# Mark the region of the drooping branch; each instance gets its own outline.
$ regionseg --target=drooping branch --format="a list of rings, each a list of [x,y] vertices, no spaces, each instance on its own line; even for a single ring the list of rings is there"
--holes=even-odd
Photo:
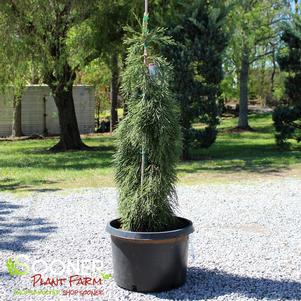
[[[251,61],[250,59],[250,64],[252,64],[260,59],[269,55],[273,54],[273,50],[269,50],[271,51],[268,51],[262,54],[255,56]]]
[[[23,32],[28,33],[26,34],[31,33],[35,35],[38,35],[38,32],[33,22],[29,20],[26,17],[19,9],[17,3],[18,2],[14,0],[10,0],[11,7],[13,15],[19,18],[22,18],[22,23],[24,27],[20,27],[20,30]]]

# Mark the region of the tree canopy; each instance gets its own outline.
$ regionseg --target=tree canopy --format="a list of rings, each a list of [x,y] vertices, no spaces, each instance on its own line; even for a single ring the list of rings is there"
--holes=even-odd
[[[299,15],[300,1],[276,0],[229,0],[225,1],[209,0],[151,0],[150,5],[150,22],[155,27],[164,27],[173,38],[176,44],[162,47],[160,51],[173,66],[174,79],[170,87],[179,105],[184,146],[183,157],[193,158],[194,150],[212,145],[217,137],[219,118],[228,105],[238,107],[238,127],[243,130],[249,130],[248,118],[250,98],[257,104],[276,106],[284,100],[297,98],[290,96],[294,91],[291,73],[278,58],[278,53],[286,49],[292,49],[288,41],[281,37],[283,32],[288,32],[282,25],[283,21],[291,23],[294,15]],[[120,89],[123,71],[127,67],[124,41],[129,37],[125,28],[128,24],[138,30],[137,16],[143,13],[143,5],[137,1],[111,0],[105,2],[101,0],[82,1],[78,0],[2,0],[0,4],[0,35],[2,43],[0,51],[1,87],[14,87],[15,99],[20,99],[20,92],[27,83],[36,82],[47,84],[50,88],[58,110],[61,133],[60,141],[52,150],[88,149],[81,140],[76,118],[72,90],[74,83],[94,83],[98,92],[98,108],[107,109],[110,104],[111,130],[115,129],[122,116],[118,116],[117,109],[123,107],[125,116],[127,109],[126,98],[122,97]],[[96,118],[99,124],[99,109]],[[291,88],[286,87],[290,81]]]

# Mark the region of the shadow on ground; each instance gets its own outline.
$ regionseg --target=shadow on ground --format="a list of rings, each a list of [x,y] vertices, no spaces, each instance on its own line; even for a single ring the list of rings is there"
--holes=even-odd
[[[262,174],[276,173],[286,171],[290,169],[290,165],[301,161],[301,148],[291,151],[283,151],[278,149],[273,145],[259,145],[255,144],[251,145],[237,144],[233,143],[230,145],[220,142],[218,146],[213,147],[212,151],[207,151],[197,157],[197,161],[191,161],[181,162],[177,168],[178,172],[190,174],[205,172],[234,172],[241,171],[252,172]],[[220,147],[223,150],[219,150]]]
[[[38,242],[46,238],[50,234],[56,231],[57,227],[50,223],[44,218],[33,218],[21,216],[15,217],[14,216],[15,211],[25,207],[23,206],[6,201],[0,201],[0,251],[11,251],[16,252],[25,253],[33,251],[33,248],[27,245],[32,242],[36,242],[38,248]]]
[[[56,171],[59,170],[69,169],[70,170],[81,170],[97,168],[107,168],[112,166],[112,161],[113,151],[101,151],[98,149],[90,152],[88,151],[83,151],[59,153],[44,152],[38,153],[33,150],[33,151],[28,152],[28,157],[21,160],[6,160],[4,156],[0,156],[0,166],[4,168],[27,168],[38,169],[42,168]]]
[[[205,300],[209,298],[217,298],[224,295],[237,294],[242,295],[249,298],[253,298],[257,300],[301,300],[301,282],[285,280],[274,280],[263,278],[253,278],[229,274],[215,270],[208,270],[197,268],[188,268],[187,283],[182,288],[173,290],[168,292],[154,294],[155,296],[161,299],[186,300]]]
[[[41,180],[35,180],[31,182],[31,185],[26,185],[21,182],[14,179],[8,178],[4,178],[0,183],[0,192],[3,191],[13,191],[18,190],[18,191],[37,192],[42,192],[40,193],[47,192],[52,192],[62,190],[59,188],[37,188],[38,186],[43,185],[51,185],[59,183],[57,181]]]

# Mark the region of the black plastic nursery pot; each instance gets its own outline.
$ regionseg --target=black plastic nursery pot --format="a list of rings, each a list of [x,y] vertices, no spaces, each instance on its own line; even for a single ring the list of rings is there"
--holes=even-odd
[[[184,284],[186,279],[188,250],[188,242],[189,236],[194,230],[192,222],[183,218],[177,217],[180,227],[172,231],[156,232],[133,232],[120,229],[120,222],[118,218],[108,223],[106,230],[111,235],[111,239],[114,274],[114,279],[118,286],[128,290],[140,292],[156,292],[169,290],[180,286]]]

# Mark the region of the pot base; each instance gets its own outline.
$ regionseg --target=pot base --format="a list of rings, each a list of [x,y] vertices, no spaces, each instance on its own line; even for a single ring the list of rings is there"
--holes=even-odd
[[[191,222],[185,219],[179,218],[187,226],[173,231],[157,232],[146,232],[138,233],[116,229],[119,220],[112,221],[107,228],[108,232],[111,233],[111,240],[113,256],[114,278],[118,286],[131,291],[144,292],[156,292],[169,290],[180,286],[184,284],[186,279],[188,247],[188,235],[193,232],[193,227]],[[114,228],[110,232],[110,227]],[[136,236],[141,238],[134,238]]]

